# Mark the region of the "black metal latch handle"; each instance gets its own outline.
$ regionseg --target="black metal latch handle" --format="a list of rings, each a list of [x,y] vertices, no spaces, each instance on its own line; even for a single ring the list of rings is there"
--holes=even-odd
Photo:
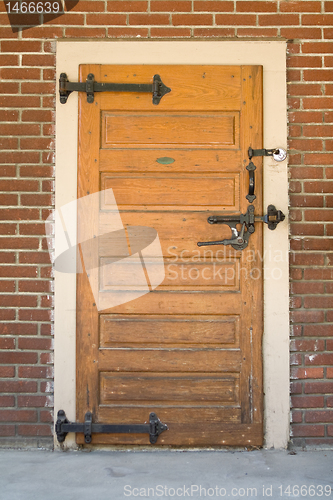
[[[158,105],[163,96],[172,90],[164,84],[158,74],[155,74],[153,78],[153,83],[149,84],[119,83],[101,83],[95,82],[93,73],[88,74],[86,82],[69,82],[66,73],[61,73],[59,80],[59,87],[60,101],[62,104],[66,103],[70,94],[74,91],[86,92],[87,96],[87,103],[94,103],[94,92],[135,92],[152,93],[152,101],[154,105]]]
[[[64,442],[66,437],[69,432],[80,433],[84,433],[85,443],[89,444],[92,440],[92,434],[99,433],[122,433],[126,434],[131,433],[145,433],[149,434],[151,444],[156,444],[159,435],[164,431],[168,429],[167,425],[161,422],[155,413],[150,413],[149,418],[149,423],[141,424],[107,424],[93,423],[92,413],[88,411],[85,415],[85,419],[84,423],[73,423],[69,422],[64,411],[65,410],[58,410],[57,419],[55,426],[55,430],[59,444],[60,443]]]
[[[280,222],[284,220],[285,216],[281,210],[277,210],[274,205],[269,205],[267,209],[267,214],[262,216],[256,216],[254,213],[254,205],[249,205],[246,214],[218,216],[211,216],[206,220],[211,224],[224,224],[230,226],[232,233],[232,238],[217,241],[201,242],[196,243],[199,247],[203,246],[220,245],[231,245],[236,250],[242,250],[247,247],[250,235],[255,232],[255,222],[265,222],[270,230],[274,230]],[[240,223],[242,226],[239,233],[237,227]]]
[[[248,149],[248,156],[250,161],[246,168],[249,172],[249,190],[247,196],[246,194],[246,199],[251,203],[256,199],[255,190],[255,173],[256,167],[252,161],[251,161],[253,157],[266,156],[273,156],[276,161],[282,161],[287,157],[286,151],[281,148],[267,149],[252,149],[250,146]]]

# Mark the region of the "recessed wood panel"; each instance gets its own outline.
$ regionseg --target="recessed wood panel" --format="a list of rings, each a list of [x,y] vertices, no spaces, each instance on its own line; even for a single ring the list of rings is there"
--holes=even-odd
[[[108,172],[112,173],[121,172],[137,172],[142,173],[146,172],[191,173],[199,172],[203,174],[206,172],[231,173],[239,173],[243,172],[243,164],[240,150],[224,149],[179,149],[138,149],[134,151],[126,149],[101,149],[99,153],[99,168],[101,172]],[[168,158],[173,161],[172,163],[164,164],[157,161],[161,158]]]
[[[122,174],[101,175],[101,185],[103,189],[112,189],[119,209],[124,205],[128,208],[140,208],[145,205],[146,209],[157,207],[170,210],[176,206],[189,207],[201,206],[201,210],[220,206],[235,207],[236,195],[239,191],[239,175],[217,174],[196,175],[190,174],[175,175],[169,174],[164,175],[157,173],[153,175],[139,174]],[[106,195],[104,208],[108,209],[108,200]]]
[[[216,290],[222,290],[235,291],[239,290],[239,259],[230,262],[208,261],[194,262],[183,259],[179,262],[171,262],[166,259],[164,263],[159,259],[155,259],[136,254],[117,261],[112,258],[104,257],[100,259],[100,292],[109,291],[140,290],[145,289],[152,283],[159,283],[159,278],[163,272],[163,266],[165,278],[162,283],[158,286],[157,290],[162,289],[172,290],[181,288],[183,290],[194,291],[215,289]]]
[[[234,148],[239,146],[239,113],[192,113],[188,112],[166,113],[161,114],[157,111],[153,113],[147,112],[103,112],[102,148],[117,147],[157,147],[161,145],[171,147],[192,147],[196,148],[229,146]]]
[[[196,374],[173,373],[142,373],[138,372],[124,373],[114,373],[100,372],[100,400],[101,404],[124,401],[136,404],[151,403],[152,401],[156,404],[186,405],[190,406],[197,405],[203,406],[212,404],[224,403],[237,404],[239,400],[239,375],[235,374],[219,374],[212,373],[208,374],[194,373]]]
[[[237,347],[239,340],[239,316],[215,316],[211,315],[199,316],[181,315],[177,316],[161,315],[100,315],[100,347],[105,347],[152,346],[164,346],[169,345],[181,347],[211,346],[216,347],[228,344]]]
[[[215,372],[230,372],[239,373],[242,365],[241,351],[237,349],[157,349],[150,348],[144,349],[136,349],[100,349],[98,366],[100,371],[104,371],[121,372],[126,371],[133,372],[204,372],[208,373]]]

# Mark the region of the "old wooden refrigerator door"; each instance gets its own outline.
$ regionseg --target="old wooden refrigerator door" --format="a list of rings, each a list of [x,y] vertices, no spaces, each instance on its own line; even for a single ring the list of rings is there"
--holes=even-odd
[[[249,182],[247,149],[262,147],[262,68],[258,66],[123,66],[81,65],[80,80],[85,81],[88,73],[93,73],[97,82],[150,83],[156,73],[171,90],[158,105],[153,105],[151,94],[116,92],[96,93],[92,104],[88,103],[84,93],[79,93],[79,136],[78,199],[101,191],[97,210],[78,209],[78,236],[96,238],[96,230],[111,213],[118,214],[125,230],[119,229],[119,249],[113,237],[100,239],[95,247],[94,268],[77,275],[77,420],[83,422],[86,411],[92,411],[95,423],[145,423],[153,411],[169,428],[158,437],[157,445],[205,446],[220,445],[260,446],[262,442],[262,268],[262,224],[258,224],[246,250],[236,251],[230,246],[198,247],[197,242],[231,237],[230,227],[207,224],[207,216],[245,213],[249,204],[246,198]],[[144,267],[155,258],[138,247],[150,229],[158,236],[163,256],[165,278],[155,289]],[[149,444],[148,434],[94,434],[92,444]],[[257,158],[255,214],[262,214],[262,165]],[[146,277],[147,294],[135,278],[137,271]],[[126,256],[132,256],[132,267],[125,267]],[[77,442],[84,443],[83,435],[77,434]]]

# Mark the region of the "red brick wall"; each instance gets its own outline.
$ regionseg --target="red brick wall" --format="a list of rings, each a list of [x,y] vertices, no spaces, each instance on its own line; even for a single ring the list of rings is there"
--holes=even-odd
[[[186,0],[180,1],[148,0],[81,0],[70,12],[41,26],[13,33],[9,25],[4,3],[0,3],[0,104],[1,182],[0,205],[1,258],[0,351],[0,445],[51,446],[52,373],[52,273],[45,244],[43,222],[50,212],[53,202],[54,122],[55,88],[54,71],[56,38],[77,39],[129,38],[172,39],[288,40],[288,73],[291,230],[291,316],[292,440],[297,445],[333,445],[333,268],[333,194],[333,1],[296,1]],[[66,2],[68,8],[76,2]]]

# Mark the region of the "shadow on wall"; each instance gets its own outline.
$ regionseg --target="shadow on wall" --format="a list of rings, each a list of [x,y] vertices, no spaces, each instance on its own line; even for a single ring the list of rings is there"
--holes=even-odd
[[[12,0],[5,3],[9,20],[13,33],[23,30],[42,25],[64,15],[75,7],[79,2],[79,0],[36,0],[18,1]]]

